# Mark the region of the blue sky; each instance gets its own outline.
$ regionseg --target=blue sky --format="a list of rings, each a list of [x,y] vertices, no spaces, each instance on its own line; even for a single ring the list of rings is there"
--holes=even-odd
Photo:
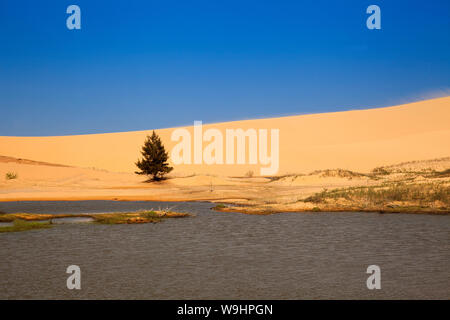
[[[194,119],[207,123],[223,121],[387,106],[450,94],[450,1],[363,0],[355,1],[247,1],[243,0],[209,1],[101,1],[83,0],[61,1],[1,0],[0,5],[0,104],[1,116],[0,135],[35,136],[81,134],[151,129],[193,124]],[[75,3],[81,7],[81,30],[67,30],[66,25],[66,7]],[[381,9],[381,30],[367,30],[365,8],[376,3]]]

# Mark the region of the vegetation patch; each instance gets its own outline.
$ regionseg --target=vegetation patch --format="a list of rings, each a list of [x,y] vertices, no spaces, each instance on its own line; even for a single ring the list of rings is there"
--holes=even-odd
[[[228,207],[224,204],[218,204],[211,209],[219,211],[227,208]]]
[[[5,174],[5,178],[6,180],[10,180],[17,179],[18,178],[18,174],[14,172],[8,172]]]
[[[47,221],[46,222],[34,221],[29,221],[17,219],[13,221],[13,225],[9,226],[0,226],[0,233],[7,232],[15,232],[32,230],[37,229],[41,229],[48,228],[52,227],[51,223]]]
[[[245,173],[245,177],[250,178],[252,178],[254,176],[254,172],[251,170],[250,170]]]
[[[43,214],[21,213],[11,213],[9,214],[4,214],[0,215],[0,222],[12,222],[16,220],[33,221],[40,221],[56,219],[61,218],[85,217],[90,217],[90,215],[86,215],[80,214],[81,215],[61,214]]]
[[[443,178],[450,177],[450,168],[442,171],[436,171],[430,174],[429,177],[436,178]]]
[[[372,175],[361,173],[356,172],[344,169],[327,169],[325,170],[317,170],[310,173],[309,175],[318,175],[322,177],[335,177],[346,178],[351,180],[353,178],[374,178]]]
[[[417,184],[395,183],[396,184],[387,185],[364,187],[357,187],[329,190],[326,189],[303,200],[304,202],[321,203],[325,203],[330,200],[337,200],[342,199],[353,202],[362,203],[360,202],[376,205],[383,205],[392,202],[405,202],[417,204],[421,206],[433,207],[433,203],[438,202],[443,204],[446,209],[450,206],[450,186],[442,183],[425,183]]]
[[[97,214],[91,216],[96,223],[105,224],[126,224],[149,223],[156,223],[161,221],[164,217],[156,212],[154,211],[144,211],[140,212],[120,213],[115,213]]]
[[[155,223],[163,221],[165,219],[186,217],[191,215],[185,213],[181,213],[164,210],[160,211],[152,211],[140,211],[136,212],[114,213],[90,214],[78,214],[74,215],[70,214],[57,214],[53,215],[49,214],[42,214],[22,213],[6,214],[0,215],[0,222],[13,222],[13,226],[8,226],[0,227],[0,232],[22,231],[39,228],[49,228],[52,224],[52,220],[56,220],[62,218],[74,218],[83,217],[93,219],[94,223],[101,224],[128,224],[151,223]]]
[[[190,216],[189,214],[185,213],[181,213],[169,211],[144,211],[121,213],[115,213],[93,214],[89,216],[97,223],[102,224],[128,224],[151,223],[155,223],[160,222],[165,219],[172,218],[178,218]]]
[[[383,167],[377,167],[373,169],[372,172],[375,175],[388,175],[392,172],[390,172]]]
[[[281,180],[285,178],[294,178],[298,177],[305,176],[305,174],[284,174],[286,175],[272,176],[268,176],[267,178],[272,182]]]

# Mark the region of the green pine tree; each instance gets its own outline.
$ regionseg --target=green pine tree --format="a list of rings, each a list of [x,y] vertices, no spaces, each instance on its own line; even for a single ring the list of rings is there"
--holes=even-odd
[[[141,152],[143,158],[139,160],[135,163],[136,165],[141,171],[134,172],[137,174],[151,176],[151,179],[156,181],[162,179],[164,175],[168,173],[174,169],[168,165],[167,161],[169,157],[163,145],[159,136],[153,131],[152,136],[147,136]]]

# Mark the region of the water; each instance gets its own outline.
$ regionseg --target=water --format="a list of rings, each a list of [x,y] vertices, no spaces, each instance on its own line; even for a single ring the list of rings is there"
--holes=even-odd
[[[89,223],[94,222],[94,219],[93,219],[89,217],[69,217],[65,218],[61,218],[53,219],[51,221],[52,224],[64,224],[83,223]]]
[[[13,222],[0,222],[0,227],[6,227],[13,226]]]
[[[119,211],[172,207],[177,211],[194,213],[196,217],[170,220],[155,224],[121,225],[96,225],[85,223],[60,224],[50,229],[0,234],[0,299],[81,299],[88,298],[111,299],[309,299],[323,298],[344,299],[350,298],[363,299],[450,299],[450,245],[449,238],[450,216],[355,213],[286,213],[264,216],[213,212],[209,203],[120,202],[108,201],[79,201],[75,202],[22,202],[0,203],[0,212],[81,213]],[[381,267],[381,290],[368,290],[366,286],[366,269],[371,263]],[[66,286],[66,267],[73,264],[81,267],[81,290],[68,290]]]

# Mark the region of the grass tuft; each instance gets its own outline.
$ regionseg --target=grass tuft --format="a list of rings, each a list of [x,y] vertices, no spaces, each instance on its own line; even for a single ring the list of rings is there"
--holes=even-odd
[[[250,170],[245,173],[245,177],[250,178],[252,178],[254,176],[254,172],[251,170]]]

